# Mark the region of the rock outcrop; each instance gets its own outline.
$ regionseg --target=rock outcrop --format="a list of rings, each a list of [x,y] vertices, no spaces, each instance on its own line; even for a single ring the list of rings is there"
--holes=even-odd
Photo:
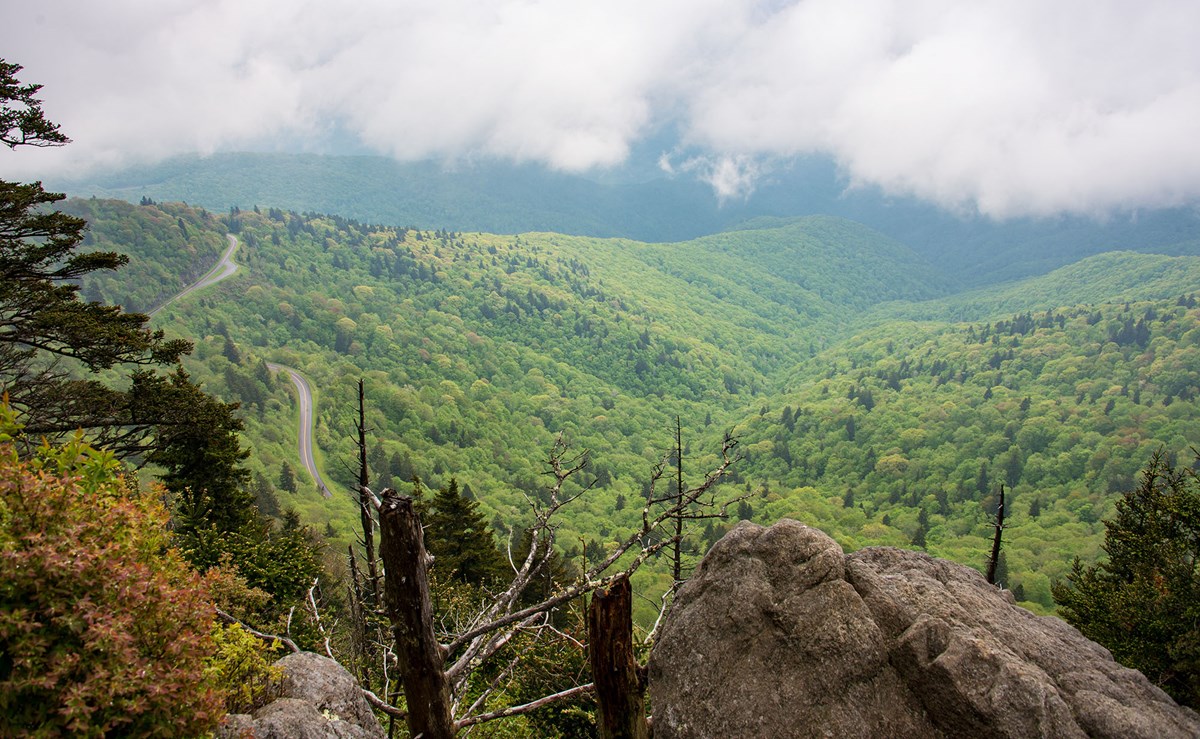
[[[659,739],[729,736],[959,737],[1200,737],[1200,715],[1178,705],[1140,673],[1117,664],[1108,652],[1059,619],[1037,616],[1021,608],[972,569],[920,553],[891,548],[870,548],[848,555],[823,532],[786,519],[767,529],[744,521],[713,547],[689,582],[679,592],[650,659],[650,687],[655,736]]]
[[[251,736],[257,739],[383,739],[385,734],[353,677],[338,662],[313,653],[302,652],[285,656],[275,664],[284,670],[284,677],[276,699],[251,715],[236,714],[225,717],[218,736],[227,739]]]

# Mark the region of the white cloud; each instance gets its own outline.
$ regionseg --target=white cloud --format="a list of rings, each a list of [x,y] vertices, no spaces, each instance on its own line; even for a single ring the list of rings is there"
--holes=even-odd
[[[24,80],[45,83],[46,110],[76,142],[63,150],[4,153],[0,169],[28,177],[47,171],[153,160],[181,152],[231,150],[300,140],[319,151],[333,130],[353,133],[366,148],[402,159],[496,157],[578,171],[621,163],[633,143],[665,123],[681,130],[685,149],[703,153],[689,168],[712,183],[721,197],[746,197],[762,161],[820,151],[835,157],[850,180],[998,216],[1175,205],[1200,201],[1200,43],[1200,4],[1170,0],[1016,0],[964,3],[951,0],[608,0],[357,0],[353,3],[269,0],[41,1],[7,10],[0,45],[7,59],[25,65]]]
[[[658,160],[659,168],[668,175],[683,173],[691,174],[711,186],[721,204],[731,200],[744,200],[750,197],[760,176],[767,169],[761,160],[744,155],[694,156],[675,163],[669,154],[664,153]]]

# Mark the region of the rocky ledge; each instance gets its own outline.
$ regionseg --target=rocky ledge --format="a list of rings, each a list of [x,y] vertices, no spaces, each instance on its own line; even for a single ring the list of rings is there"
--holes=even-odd
[[[250,715],[236,714],[226,716],[218,733],[218,739],[242,739],[246,737],[257,739],[382,739],[386,736],[353,676],[334,660],[310,652],[301,652],[286,656],[275,664],[283,670],[283,680],[273,701]]]
[[[729,736],[946,737],[1200,737],[1200,715],[1178,705],[1140,673],[1117,664],[1107,651],[1058,618],[1037,616],[1015,605],[1009,594],[989,585],[977,571],[920,553],[891,548],[869,548],[848,555],[826,534],[789,519],[767,528],[743,522],[712,548],[691,580],[679,592],[650,659],[650,689],[656,739]]]

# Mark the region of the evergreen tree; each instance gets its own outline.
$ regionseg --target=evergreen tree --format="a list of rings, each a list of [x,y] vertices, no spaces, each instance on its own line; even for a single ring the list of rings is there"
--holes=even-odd
[[[927,531],[925,525],[918,525],[918,526],[911,540],[913,546],[923,549],[926,545],[926,541]]]
[[[12,149],[22,145],[39,147],[64,145],[70,140],[60,132],[58,125],[47,120],[41,108],[41,102],[36,96],[42,86],[34,84],[21,85],[15,76],[23,69],[20,65],[7,62],[0,57],[0,143]]]
[[[274,518],[280,516],[282,512],[274,489],[266,478],[260,473],[255,473],[252,487],[256,507],[263,515]]]
[[[229,362],[235,365],[242,365],[242,356],[240,351],[230,337],[226,336],[224,342],[222,353]]]
[[[467,498],[460,493],[457,480],[452,477],[448,484],[439,489],[430,504],[430,510],[426,519],[425,541],[427,549],[435,556],[435,566],[443,575],[467,584],[479,584],[494,581],[503,571],[504,564],[486,520],[478,510],[478,502]]]
[[[177,502],[177,529],[181,531],[204,526],[212,526],[221,532],[236,531],[254,518],[254,497],[249,488],[249,473],[240,465],[249,455],[249,451],[242,448],[238,434],[243,428],[243,423],[234,414],[237,404],[225,404],[206,395],[190,381],[185,371],[180,368],[168,378],[154,378],[155,391],[145,400],[151,412],[178,408],[185,409],[186,417],[178,424],[169,419],[157,428],[157,449],[147,456],[147,461],[165,468],[158,477]]]
[[[976,478],[975,485],[976,492],[983,496],[988,495],[990,491],[990,487],[989,476],[986,462],[982,462],[980,466],[979,471]]]
[[[297,478],[293,467],[285,460],[281,465],[278,485],[281,490],[290,493],[297,493]]]
[[[1184,705],[1200,706],[1200,555],[1200,485],[1194,469],[1176,470],[1157,452],[1143,473],[1141,484],[1118,501],[1115,519],[1105,522],[1105,561],[1085,568],[1076,558],[1069,579],[1052,586],[1062,617],[1082,631],[1084,635],[1107,647],[1121,663],[1139,670]]]
[[[65,196],[46,192],[38,182],[23,184],[0,180],[0,392],[6,393],[29,439],[58,438],[83,428],[97,444],[125,457],[153,447],[154,419],[135,412],[137,386],[121,392],[94,378],[79,379],[76,367],[93,372],[124,364],[141,365],[172,364],[192,347],[187,341],[165,339],[163,332],[146,329],[147,315],[126,313],[119,307],[79,299],[79,279],[97,270],[116,269],[127,262],[127,257],[111,252],[76,253],[87,225],[83,220],[52,209]],[[21,66],[0,61],[0,142],[7,146],[57,146],[68,142],[56,125],[45,120],[36,96],[38,85],[21,85],[15,77]]]

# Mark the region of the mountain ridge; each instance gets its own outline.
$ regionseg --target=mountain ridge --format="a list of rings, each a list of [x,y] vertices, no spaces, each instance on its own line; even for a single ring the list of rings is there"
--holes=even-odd
[[[49,184],[73,195],[183,201],[222,212],[230,207],[271,206],[305,212],[336,214],[366,222],[437,229],[513,234],[540,231],[663,242],[681,241],[733,229],[751,218],[830,214],[855,220],[911,247],[966,285],[977,286],[1047,272],[1091,254],[1119,249],[1171,253],[1200,254],[1200,213],[1189,208],[993,221],[971,213],[950,213],[909,197],[888,195],[872,188],[851,188],[833,161],[818,157],[799,157],[763,174],[748,197],[720,200],[706,183],[686,175],[606,181],[495,161],[447,163],[432,161],[402,163],[380,157],[232,153],[200,157],[184,157],[78,180],[62,178]]]

